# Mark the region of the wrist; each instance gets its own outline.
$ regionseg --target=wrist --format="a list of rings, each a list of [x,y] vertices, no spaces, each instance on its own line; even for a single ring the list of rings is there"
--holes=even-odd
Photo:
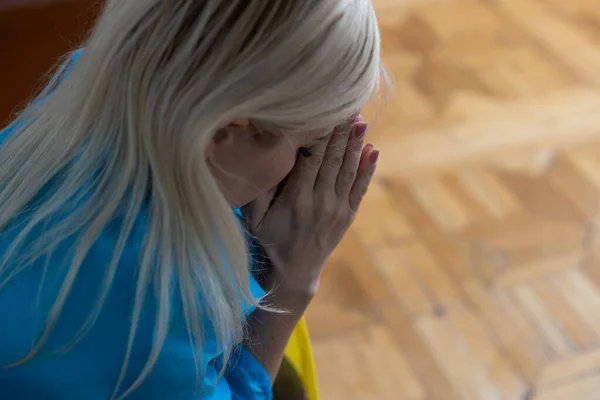
[[[318,279],[314,281],[304,282],[289,277],[281,276],[272,270],[265,278],[263,282],[264,288],[269,294],[267,300],[275,306],[291,311],[300,310],[302,314],[317,294],[319,283]]]

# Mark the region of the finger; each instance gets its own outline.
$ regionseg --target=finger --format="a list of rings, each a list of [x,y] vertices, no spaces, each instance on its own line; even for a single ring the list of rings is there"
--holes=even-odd
[[[315,191],[331,190],[334,194],[338,174],[344,160],[344,156],[352,128],[353,122],[350,124],[345,124],[335,129],[327,145],[321,167],[318,174],[315,186]]]
[[[351,209],[355,212],[357,211],[367,191],[377,166],[377,163],[379,155],[379,150],[373,150],[373,149],[367,153],[359,167],[358,175],[352,187],[349,197],[349,202]]]
[[[347,198],[355,181],[362,156],[363,150],[363,142],[367,127],[367,123],[361,122],[355,125],[347,145],[342,165],[339,171],[336,183],[336,192],[339,198]]]
[[[325,149],[327,145],[327,141],[323,141],[312,148],[309,155],[299,154],[293,168],[288,177],[281,191],[281,197],[291,201],[296,201],[303,197],[312,197],[316,179],[324,157]]]
[[[361,153],[360,163],[361,165],[367,153],[369,153],[374,147],[375,146],[371,143],[368,143],[363,149]]]

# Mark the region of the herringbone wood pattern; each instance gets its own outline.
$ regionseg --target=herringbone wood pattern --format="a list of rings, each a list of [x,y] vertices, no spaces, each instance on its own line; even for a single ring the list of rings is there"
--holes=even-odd
[[[370,138],[382,151],[379,172],[354,227],[330,261],[324,277],[320,295],[308,313],[324,399],[490,400],[503,399],[571,400],[600,400],[600,91],[600,0],[374,0],[382,28],[385,61],[395,77],[395,92],[384,110],[367,110],[371,123]]]

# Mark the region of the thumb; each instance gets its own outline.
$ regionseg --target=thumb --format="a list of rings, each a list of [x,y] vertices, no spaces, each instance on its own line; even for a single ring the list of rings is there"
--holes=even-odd
[[[265,193],[261,195],[249,203],[244,207],[243,212],[244,218],[248,227],[253,231],[257,229],[263,220],[267,213],[269,209],[277,191],[277,186],[271,189]]]

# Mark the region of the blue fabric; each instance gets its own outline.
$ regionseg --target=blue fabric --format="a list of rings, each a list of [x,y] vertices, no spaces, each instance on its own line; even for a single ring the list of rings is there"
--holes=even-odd
[[[142,212],[120,259],[115,280],[96,322],[83,338],[72,347],[67,349],[90,311],[94,307],[103,277],[116,243],[121,221],[117,219],[111,223],[93,245],[84,261],[55,329],[40,354],[25,364],[7,368],[0,367],[0,398],[4,400],[41,399],[54,400],[108,400],[113,392],[124,360],[135,290],[135,273],[147,223]],[[224,377],[218,378],[222,350],[218,345],[207,320],[200,361],[204,371],[198,382],[193,352],[187,333],[180,304],[175,301],[169,334],[158,361],[148,377],[127,399],[212,400],[232,399],[259,400],[272,398],[271,380],[265,370],[250,353],[240,346]],[[41,331],[65,275],[77,237],[73,235],[63,240],[50,256],[35,261],[0,289],[0,366],[12,364],[27,354]],[[143,367],[153,342],[153,330],[155,310],[154,298],[150,292],[144,308],[122,391],[131,384]],[[28,217],[27,211],[0,232],[0,258],[5,255]],[[26,248],[13,254],[8,262],[10,266],[18,265],[31,250]],[[265,294],[255,279],[250,275],[250,290],[257,299]],[[31,244],[42,230],[52,228],[47,225],[38,227],[26,240]],[[11,127],[0,133],[0,144],[10,135]],[[246,316],[254,309],[246,304]],[[43,200],[45,194],[41,192],[39,200]]]

